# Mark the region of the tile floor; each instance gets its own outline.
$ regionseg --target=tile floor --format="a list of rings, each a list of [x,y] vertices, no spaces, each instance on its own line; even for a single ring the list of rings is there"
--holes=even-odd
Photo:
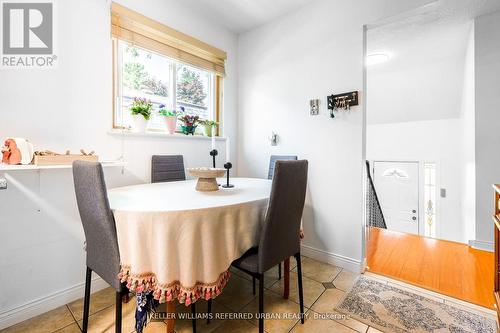
[[[352,332],[375,333],[379,331],[360,322],[340,315],[333,310],[359,275],[343,270],[338,267],[322,263],[303,256],[303,277],[306,318],[305,324],[301,325],[296,315],[299,310],[295,261],[291,260],[290,300],[282,299],[283,281],[277,279],[277,269],[270,270],[265,276],[265,313],[274,313],[289,314],[289,318],[269,319],[265,321],[265,330],[270,333],[301,332]],[[26,332],[35,333],[76,333],[81,332],[83,305],[83,298],[16,325],[0,331],[2,333]],[[252,294],[252,285],[251,278],[240,271],[234,270],[231,279],[221,296],[214,301],[213,313],[256,313],[258,309],[258,298]],[[114,291],[109,288],[93,294],[91,300],[89,332],[114,332]],[[208,326],[202,318],[197,321],[197,332],[246,332],[258,332],[257,319],[225,320],[216,317]],[[452,303],[456,306],[463,306],[472,311],[477,311],[484,315],[495,317],[494,312],[486,309],[407,285],[403,283],[371,274],[366,275],[404,288],[411,288],[413,292],[422,293],[429,297]],[[134,332],[134,322],[135,300],[123,305],[123,321],[122,332],[128,333]],[[175,329],[177,333],[187,333],[192,331],[191,321],[177,319]],[[162,322],[152,322],[145,328],[145,333],[166,332],[166,325]],[[198,314],[206,310],[206,302],[200,301],[197,305]],[[181,305],[176,308],[178,312],[187,313],[191,310]],[[323,283],[332,282],[335,288],[326,290]]]

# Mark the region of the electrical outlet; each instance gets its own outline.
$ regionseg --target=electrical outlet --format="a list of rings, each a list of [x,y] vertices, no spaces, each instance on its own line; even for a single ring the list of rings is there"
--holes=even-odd
[[[7,189],[7,179],[3,178],[0,178],[0,190],[4,190]]]

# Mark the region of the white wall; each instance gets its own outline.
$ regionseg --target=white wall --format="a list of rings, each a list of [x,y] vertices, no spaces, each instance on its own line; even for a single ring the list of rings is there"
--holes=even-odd
[[[423,162],[437,163],[437,188],[445,188],[447,192],[446,198],[440,198],[437,192],[437,219],[436,238],[444,239],[466,243],[468,239],[465,238],[461,205],[462,197],[462,150],[461,145],[462,139],[461,126],[461,119],[442,119],[444,120],[417,121],[398,123],[367,125],[367,159],[371,161],[416,161],[420,163],[420,170],[419,174],[421,181],[423,177]],[[425,221],[423,186],[420,186],[420,227]]]
[[[425,3],[421,1],[340,1],[318,0],[298,11],[240,36],[239,43],[239,174],[249,176],[265,176],[270,154],[294,154],[309,160],[309,183],[307,200],[303,221],[305,232],[304,248],[322,258],[353,269],[358,268],[362,257],[361,237],[362,233],[363,187],[363,113],[361,107],[356,107],[350,112],[330,120],[326,106],[326,96],[335,93],[362,90],[363,82],[363,25]],[[321,98],[321,110],[319,116],[309,116],[309,99]],[[271,147],[268,140],[272,130],[276,130],[282,140],[277,147]]]
[[[104,159],[117,159],[123,152],[128,163],[122,175],[121,168],[105,170],[109,187],[149,181],[151,154],[184,154],[186,167],[210,165],[210,141],[201,139],[129,137],[122,142],[120,137],[109,135],[112,124],[112,82],[110,20],[110,2],[103,0],[57,0],[56,18],[58,25],[56,35],[58,67],[50,70],[2,70],[0,74],[0,138],[12,136],[29,138],[37,149],[78,152],[80,148],[94,150]],[[53,171],[0,173],[0,177],[8,177],[10,189],[0,192],[0,232],[2,239],[0,246],[0,329],[21,320],[82,296],[82,285],[85,273],[83,243],[83,232],[76,209],[71,171]],[[224,131],[233,141],[237,141],[237,36],[207,20],[202,13],[196,13],[176,0],[118,0],[119,3],[228,52],[227,75],[224,84]],[[220,164],[225,156],[222,142],[218,142],[221,155]],[[233,157],[236,151],[236,144],[233,144]]]
[[[476,116],[475,120],[476,152],[476,240],[489,242],[493,241],[493,227],[491,219],[491,214],[493,210],[493,191],[491,185],[495,183],[500,183],[500,155],[499,151],[500,141],[499,121],[500,87],[500,11],[491,14],[478,17],[475,21],[475,100]]]
[[[462,140],[461,144],[462,148],[463,178],[462,200],[461,209],[464,230],[463,231],[466,240],[474,246],[478,245],[471,241],[475,241],[476,207],[476,190],[475,167],[475,84],[474,75],[475,71],[474,54],[474,25],[472,25],[469,34],[465,56],[462,99],[461,104],[461,126]]]

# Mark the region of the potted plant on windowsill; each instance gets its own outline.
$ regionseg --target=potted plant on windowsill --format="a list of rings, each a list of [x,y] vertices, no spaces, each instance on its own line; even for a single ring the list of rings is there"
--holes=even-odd
[[[211,137],[216,133],[213,133],[213,130],[218,126],[218,122],[211,120],[203,120],[199,122],[201,123],[200,124],[204,126],[204,132],[205,136]]]
[[[136,131],[141,133],[145,132],[148,124],[148,122],[151,116],[151,111],[153,107],[151,101],[145,98],[135,97],[130,108],[132,116],[133,122],[133,127]]]
[[[199,122],[199,116],[187,115],[186,114],[178,118],[184,124],[182,125],[181,126],[182,132],[187,135],[189,134],[194,135],[194,133],[196,129]]]
[[[177,121],[177,111],[175,110],[170,110],[166,109],[164,104],[159,105],[159,115],[164,116],[165,118],[168,133],[172,135],[173,134],[175,133]]]

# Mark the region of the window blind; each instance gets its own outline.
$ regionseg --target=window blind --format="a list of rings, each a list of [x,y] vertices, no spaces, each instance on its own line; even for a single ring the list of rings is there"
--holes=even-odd
[[[138,46],[154,51],[183,62],[215,73],[220,76],[225,76],[225,60],[228,58],[226,52],[214,47],[199,40],[151,19],[141,14],[113,2],[111,5],[111,28],[112,36],[126,41]]]

